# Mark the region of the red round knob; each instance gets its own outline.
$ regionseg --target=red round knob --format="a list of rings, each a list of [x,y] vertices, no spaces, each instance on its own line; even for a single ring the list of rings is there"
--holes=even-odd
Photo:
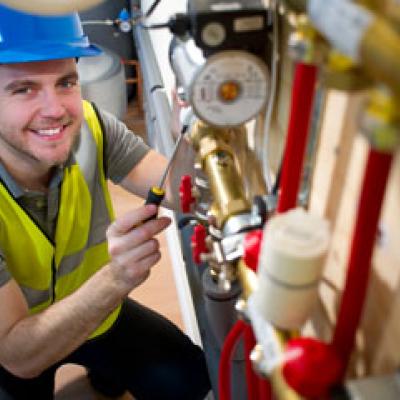
[[[310,399],[319,399],[327,395],[330,387],[338,383],[340,380],[343,365],[339,357],[331,345],[322,342],[312,338],[297,338],[289,341],[285,349],[285,356],[286,360],[283,367],[283,374],[288,384],[301,395]]]
[[[244,251],[243,260],[247,266],[253,270],[253,271],[257,271],[258,261],[263,232],[260,230],[255,230],[245,235],[244,242]]]
[[[179,190],[180,201],[181,207],[182,212],[186,213],[190,212],[190,206],[195,200],[195,199],[192,194],[192,187],[191,176],[189,175],[186,175],[182,176],[180,185]]]
[[[201,259],[200,257],[202,253],[207,253],[208,251],[206,244],[206,238],[207,234],[206,229],[203,225],[197,225],[194,227],[194,231],[191,238],[191,242],[193,259],[195,263],[199,264],[201,263]]]

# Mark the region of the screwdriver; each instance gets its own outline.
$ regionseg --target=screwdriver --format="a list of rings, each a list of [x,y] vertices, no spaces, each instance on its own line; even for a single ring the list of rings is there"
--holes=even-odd
[[[188,125],[184,125],[182,128],[181,133],[178,139],[175,144],[173,151],[166,166],[158,186],[152,186],[148,192],[146,200],[144,205],[153,204],[159,206],[164,198],[165,196],[165,192],[164,187],[165,183],[168,173],[178,151],[181,142],[183,137],[187,130]],[[156,218],[156,214],[148,218],[145,222]]]

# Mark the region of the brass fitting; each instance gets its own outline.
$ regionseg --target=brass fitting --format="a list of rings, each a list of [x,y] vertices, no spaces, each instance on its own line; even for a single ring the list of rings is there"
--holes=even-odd
[[[271,383],[275,399],[280,400],[301,400],[304,398],[301,396],[287,384],[282,372],[282,366],[278,365],[271,371],[267,373],[263,365],[265,361],[263,347],[258,343],[254,348],[250,356],[253,367],[260,375],[269,379]],[[269,332],[273,337],[276,346],[280,348],[281,355],[283,356],[286,342],[290,339],[298,336],[298,332],[287,332],[272,328]]]
[[[356,65],[350,58],[340,53],[334,49],[330,49],[328,53],[326,62],[323,64],[321,72],[321,80],[323,85],[327,88],[348,91],[354,91],[366,89],[372,85],[372,81],[370,77],[367,76],[361,67]]]
[[[238,263],[237,268],[238,268],[237,272],[238,276],[242,289],[242,293],[241,297],[246,301],[251,294],[257,289],[258,285],[258,279],[256,274],[251,268],[247,267],[242,258]]]
[[[310,64],[320,63],[322,61],[323,51],[320,46],[321,42],[321,38],[315,29],[311,25],[307,16],[304,14],[293,16],[293,22],[295,29],[289,36],[288,47],[289,54],[294,61]]]
[[[400,102],[386,89],[382,88],[378,88],[371,91],[366,105],[362,112],[360,120],[360,125],[363,133],[369,141],[372,147],[380,151],[387,152],[394,152],[398,147],[400,143]]]
[[[363,67],[374,79],[385,83],[392,88],[399,97],[400,93],[400,36],[387,22],[384,18],[377,16],[374,21],[365,33],[361,41],[360,54],[361,63]]]
[[[381,12],[383,9],[384,1],[380,0],[357,0],[356,2],[361,5],[364,6],[377,13],[381,13]]]
[[[387,1],[382,1],[383,5],[383,9],[384,15],[390,22],[399,33],[400,31],[400,4],[395,0],[385,0]]]
[[[210,126],[202,122],[198,121],[194,126],[191,133],[190,138],[193,145],[198,154],[200,164],[208,179],[213,202],[210,209],[210,213],[216,218],[216,222],[217,228],[221,229],[228,218],[234,215],[251,211],[251,206],[246,197],[243,183],[238,168],[235,156],[235,152],[229,142],[233,129],[221,129]],[[242,132],[242,128],[238,127],[239,132]]]
[[[395,29],[391,20],[395,15],[400,16],[400,7],[391,0],[386,0],[384,7],[376,0],[359,0],[360,8],[364,8],[368,9],[368,13],[372,13],[372,17],[371,22],[364,32],[360,32],[361,36],[358,46],[358,62],[360,67],[364,70],[367,75],[375,81],[387,84],[400,98],[400,41],[399,28]],[[304,54],[304,59],[306,62],[313,50],[312,44],[307,44],[307,40],[313,39],[312,38],[299,40],[296,41],[300,43],[294,45],[298,53]],[[287,6],[296,12],[306,13],[309,0],[305,1],[285,0]],[[307,31],[301,33],[307,37]],[[387,12],[389,8],[392,12]],[[333,39],[328,37],[328,41]],[[350,83],[345,83],[346,87]],[[335,82],[339,79],[334,78]]]
[[[213,127],[198,119],[193,125],[190,134],[189,139],[195,150],[195,151],[199,152],[201,149],[201,143],[203,138],[218,140],[221,146],[224,143],[228,143],[230,137],[229,130],[221,128]]]
[[[295,12],[301,13],[306,11],[307,7],[308,0],[283,0],[283,3],[290,9]]]
[[[400,30],[400,3],[396,0],[359,0],[356,2],[366,7],[385,18],[399,33]]]

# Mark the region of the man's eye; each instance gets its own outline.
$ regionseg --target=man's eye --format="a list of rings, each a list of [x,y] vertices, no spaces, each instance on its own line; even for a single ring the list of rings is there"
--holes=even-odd
[[[22,88],[18,88],[13,91],[13,94],[29,94],[33,92],[32,88],[28,87],[20,87]]]
[[[76,86],[77,85],[77,81],[73,80],[75,81],[70,80],[69,81],[65,81],[61,83],[61,86],[64,88],[72,88]]]

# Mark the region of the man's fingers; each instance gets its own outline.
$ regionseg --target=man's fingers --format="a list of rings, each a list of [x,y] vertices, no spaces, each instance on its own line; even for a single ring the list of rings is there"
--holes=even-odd
[[[127,233],[139,225],[144,221],[154,215],[157,211],[157,206],[150,204],[141,207],[125,214],[125,215],[117,219],[112,223],[108,229],[110,235],[123,235]]]
[[[165,229],[172,221],[167,217],[161,217],[150,221],[149,221],[131,230],[127,233],[123,235],[119,234],[115,235],[109,231],[107,235],[108,237],[108,249],[111,256],[115,257],[136,247],[141,245]]]
[[[131,265],[152,254],[159,252],[159,244],[158,240],[154,239],[150,239],[144,243],[132,249],[128,250],[114,259],[121,265],[127,266]]]

